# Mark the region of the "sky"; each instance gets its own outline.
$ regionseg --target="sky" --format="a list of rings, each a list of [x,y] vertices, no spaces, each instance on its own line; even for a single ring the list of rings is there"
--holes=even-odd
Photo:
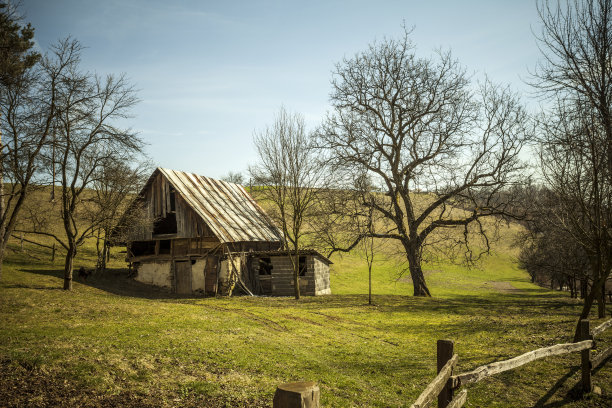
[[[245,173],[249,165],[258,161],[252,135],[272,123],[281,106],[304,115],[308,129],[314,129],[330,109],[329,97],[332,72],[336,64],[366,49],[373,41],[401,37],[403,24],[414,29],[411,34],[418,56],[428,57],[437,49],[449,50],[476,79],[486,74],[493,81],[509,85],[528,100],[533,97],[525,82],[540,56],[533,33],[539,30],[535,0],[334,1],[303,0],[299,1],[115,0],[22,0],[20,9],[25,21],[34,25],[36,44],[43,52],[60,39],[71,35],[85,46],[82,58],[83,69],[101,74],[125,74],[138,90],[139,104],[131,111],[134,116],[128,123],[147,144],[146,150],[155,165],[219,178],[231,171]]]

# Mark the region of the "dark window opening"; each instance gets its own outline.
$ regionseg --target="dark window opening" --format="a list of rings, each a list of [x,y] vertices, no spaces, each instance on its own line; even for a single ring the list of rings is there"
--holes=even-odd
[[[194,259],[191,260],[191,265],[194,265],[196,262],[196,260]]]
[[[154,255],[155,253],[155,241],[135,241],[131,243],[130,249],[133,256]]]
[[[170,254],[171,252],[171,241],[169,240],[160,240],[159,250],[159,254]]]
[[[307,271],[307,268],[306,257],[299,257],[299,276],[305,276]]]
[[[171,212],[175,212],[176,211],[175,192],[174,188],[170,188],[170,208]]]
[[[167,213],[165,217],[157,220],[154,224],[153,235],[172,234],[177,234],[177,230],[176,213]]]
[[[259,258],[259,275],[271,275],[271,274],[273,267],[270,258]]]

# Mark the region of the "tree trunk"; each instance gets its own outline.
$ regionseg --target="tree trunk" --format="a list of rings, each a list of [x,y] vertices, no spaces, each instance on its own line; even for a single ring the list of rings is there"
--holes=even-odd
[[[409,269],[411,277],[413,284],[413,296],[420,296],[431,297],[430,292],[425,282],[424,275],[421,268],[421,260],[419,252],[417,248],[415,248],[411,245],[404,245],[406,251],[407,257],[409,264]]]
[[[101,240],[101,235],[100,230],[97,231],[96,240],[96,252],[97,256],[96,267],[96,273],[100,271],[102,267],[102,258],[104,257],[103,250],[100,246]]]
[[[588,283],[586,278],[581,278],[580,281],[580,297],[581,299],[585,299],[588,289]]]
[[[106,254],[104,266],[106,267],[107,263],[110,262],[110,255],[111,245],[107,239],[105,237],[104,243],[106,251],[105,252]]]
[[[64,283],[63,290],[72,290],[73,268],[73,263],[76,252],[73,244],[71,244],[67,252],[65,260],[64,277]]]
[[[2,280],[2,276],[3,264],[5,248],[4,241],[3,243],[1,237],[0,240],[0,283]]]
[[[369,283],[368,302],[369,305],[372,305],[372,262],[370,262],[368,263]]]
[[[297,244],[296,243],[294,250],[294,254],[292,264],[293,268],[294,284],[294,291],[295,299],[298,300],[300,299],[300,295],[299,268],[299,252]]]
[[[6,205],[4,195],[3,168],[3,164],[4,163],[0,162],[0,250],[1,248],[0,257],[0,281],[2,281],[2,266],[4,255],[4,250],[7,243],[4,241],[6,229]],[[0,152],[3,151],[1,126],[0,127]],[[2,116],[0,113],[0,126],[2,120]]]
[[[580,340],[580,321],[588,318],[594,301],[600,298],[600,294],[607,279],[607,273],[604,277],[603,273],[599,278],[599,279],[595,281],[591,287],[590,292],[586,293],[582,310],[576,327],[574,339],[575,342]],[[605,308],[604,310],[604,318],[605,316]]]
[[[606,311],[605,309],[606,303],[605,284],[606,280],[604,280],[602,286],[601,284],[600,292],[598,296],[598,318],[605,318],[606,316]]]

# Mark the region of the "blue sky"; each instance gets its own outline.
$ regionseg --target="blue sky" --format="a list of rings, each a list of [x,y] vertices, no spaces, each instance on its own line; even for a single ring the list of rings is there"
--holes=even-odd
[[[22,0],[21,10],[36,29],[36,41],[43,51],[59,39],[71,35],[87,47],[83,56],[83,67],[99,73],[125,73],[138,90],[140,102],[133,111],[134,117],[129,123],[148,144],[147,150],[156,165],[218,178],[230,171],[244,171],[257,160],[252,141],[253,133],[271,123],[281,105],[303,114],[310,128],[314,128],[329,108],[330,79],[334,64],[363,50],[374,40],[402,35],[402,22],[415,28],[411,36],[417,47],[417,54],[427,57],[435,48],[451,49],[455,58],[478,77],[485,73],[496,82],[508,83],[528,98],[529,87],[522,83],[540,56],[531,30],[539,31],[535,0],[389,1],[258,1],[58,0]]]

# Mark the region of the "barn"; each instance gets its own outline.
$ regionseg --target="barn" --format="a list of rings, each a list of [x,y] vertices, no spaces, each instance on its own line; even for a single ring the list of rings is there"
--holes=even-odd
[[[247,192],[243,186],[190,173],[160,168],[156,168],[116,229],[121,242],[127,246],[126,259],[137,281],[165,288],[177,294],[226,295],[239,293],[251,295],[292,296],[294,288],[292,258],[282,248],[283,239],[281,233],[264,211]],[[330,295],[329,260],[315,250],[301,250],[298,257],[301,295]],[[128,215],[139,207],[144,221],[131,229]]]

